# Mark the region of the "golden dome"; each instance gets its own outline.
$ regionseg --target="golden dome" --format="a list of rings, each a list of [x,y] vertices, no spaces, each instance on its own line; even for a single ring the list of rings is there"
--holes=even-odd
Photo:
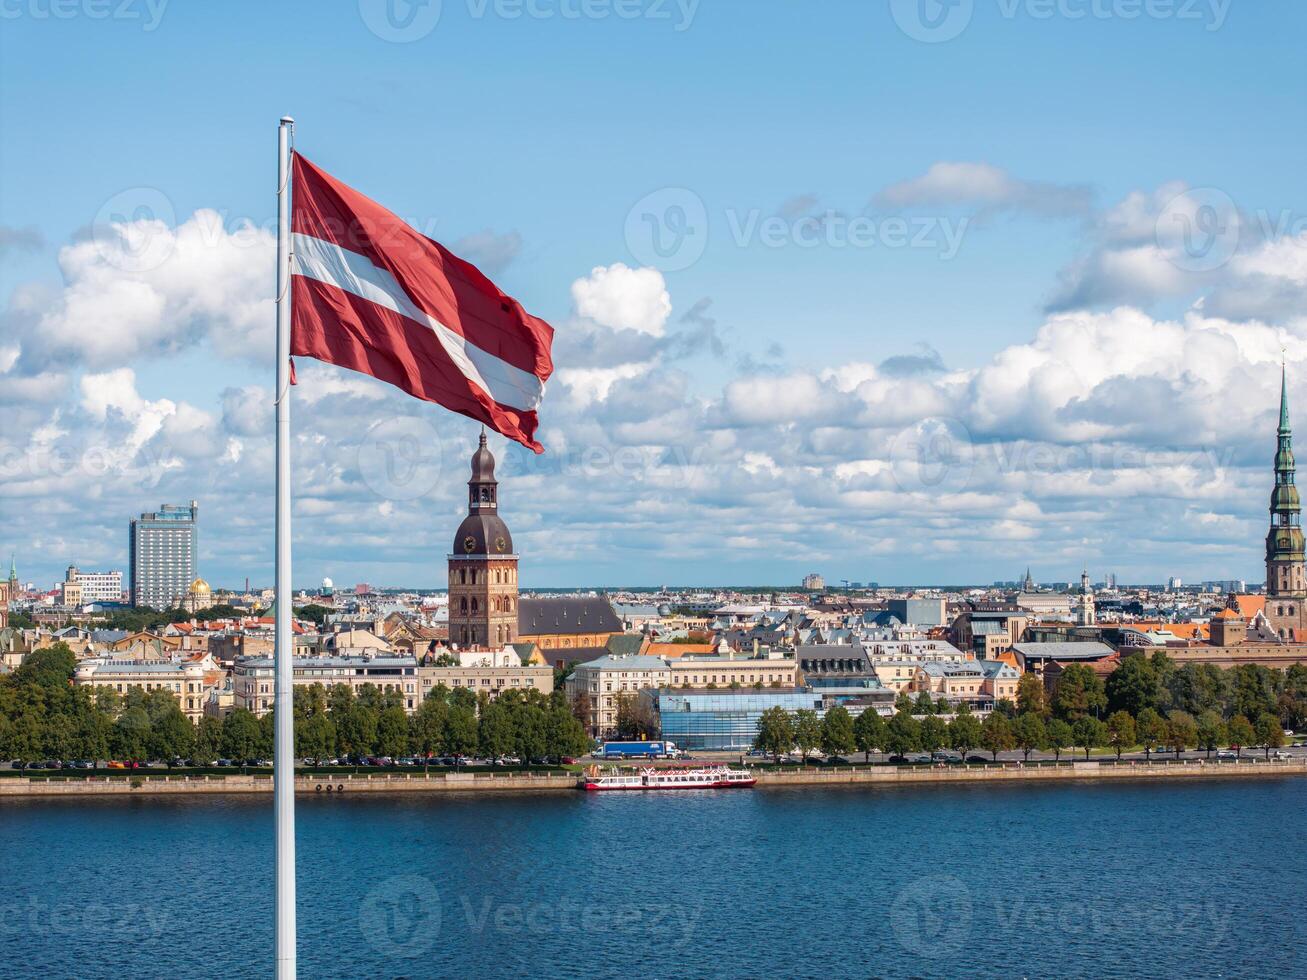
[[[196,578],[190,586],[190,594],[195,595],[207,595],[211,593],[211,589],[208,583],[203,578]]]

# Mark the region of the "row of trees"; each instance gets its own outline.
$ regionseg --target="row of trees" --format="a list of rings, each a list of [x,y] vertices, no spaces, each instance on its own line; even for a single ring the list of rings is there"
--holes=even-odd
[[[1142,745],[1148,756],[1163,747],[1177,754],[1196,747],[1211,752],[1226,744],[1241,753],[1243,747],[1261,746],[1266,754],[1285,743],[1279,718],[1267,711],[1253,723],[1240,714],[1227,721],[1211,709],[1196,717],[1176,709],[1164,716],[1151,708],[1144,708],[1137,719],[1124,710],[1112,713],[1104,722],[1086,713],[1071,721],[1027,710],[1011,718],[996,710],[980,720],[964,702],[948,722],[935,713],[919,719],[904,707],[887,720],[871,709],[853,718],[843,705],[834,706],[821,718],[810,708],[791,713],[778,706],[767,709],[761,716],[754,747],[777,758],[798,749],[806,760],[818,747],[828,756],[845,756],[860,751],[868,761],[873,751],[898,756],[917,751],[957,750],[965,758],[974,749],[984,750],[995,760],[1000,752],[1020,749],[1027,760],[1033,751],[1052,751],[1059,760],[1062,750],[1082,749],[1087,759],[1094,748],[1112,747],[1118,758],[1126,751]]]
[[[1141,652],[1127,655],[1105,679],[1085,664],[1072,664],[1063,669],[1050,698],[1040,677],[1027,673],[1019,680],[1016,704],[1001,705],[1010,717],[1030,712],[1070,722],[1088,714],[1101,719],[1122,712],[1137,719],[1148,709],[1168,718],[1175,710],[1197,718],[1211,712],[1227,721],[1239,716],[1253,720],[1269,713],[1278,717],[1282,728],[1295,729],[1307,726],[1307,666],[1294,665],[1284,672],[1249,663],[1224,670],[1210,664],[1179,664],[1160,650],[1148,655]]]
[[[207,717],[193,724],[170,692],[133,690],[122,696],[107,688],[94,690],[70,684],[76,659],[64,644],[31,653],[13,675],[0,679],[0,758],[25,760],[116,759],[131,760],[187,758],[204,765],[223,757],[238,760],[272,756],[273,714],[258,717],[240,708],[221,719]],[[319,759],[348,755],[453,755],[516,756],[526,761],[584,753],[591,743],[579,721],[573,716],[561,691],[545,697],[538,691],[505,691],[494,701],[465,689],[434,688],[411,717],[404,711],[401,695],[364,684],[357,695],[346,685],[311,685],[294,691],[296,756]]]

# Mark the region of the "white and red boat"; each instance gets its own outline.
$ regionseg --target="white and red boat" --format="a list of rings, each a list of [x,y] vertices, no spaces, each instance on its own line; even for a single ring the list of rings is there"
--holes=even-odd
[[[580,785],[588,791],[702,789],[753,787],[757,780],[753,773],[746,769],[733,769],[726,766],[691,768],[647,767],[637,771],[623,771],[615,767],[601,768],[595,764],[586,769]]]

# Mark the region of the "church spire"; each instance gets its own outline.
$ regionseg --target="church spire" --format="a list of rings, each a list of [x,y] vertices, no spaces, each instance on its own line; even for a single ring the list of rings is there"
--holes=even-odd
[[[1275,480],[1270,507],[1270,527],[1266,541],[1267,591],[1269,596],[1300,596],[1307,592],[1307,571],[1303,532],[1300,519],[1301,503],[1296,481],[1296,464],[1292,447],[1292,437],[1287,398],[1287,371],[1283,363],[1279,423],[1277,433],[1277,448],[1274,461]]]
[[[1280,407],[1280,413],[1279,430],[1281,434],[1286,434],[1290,433],[1290,426],[1287,393],[1287,371],[1284,363],[1282,360],[1282,381]]]

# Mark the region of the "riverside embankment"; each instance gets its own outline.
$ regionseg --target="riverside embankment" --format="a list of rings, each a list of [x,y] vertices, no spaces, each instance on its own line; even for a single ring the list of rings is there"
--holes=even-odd
[[[1024,765],[1015,763],[957,766],[861,766],[811,767],[757,770],[759,789],[813,786],[885,787],[927,784],[1160,780],[1254,779],[1307,775],[1306,758],[1287,760],[1245,759],[1233,762],[1190,759],[1175,761],[1067,761]],[[146,774],[102,774],[36,777],[11,777],[0,780],[0,798],[45,797],[272,793],[271,773],[212,775],[150,773]],[[385,772],[298,776],[295,783],[298,794],[317,794],[563,792],[577,789],[577,775],[570,772],[437,773],[405,773]]]

